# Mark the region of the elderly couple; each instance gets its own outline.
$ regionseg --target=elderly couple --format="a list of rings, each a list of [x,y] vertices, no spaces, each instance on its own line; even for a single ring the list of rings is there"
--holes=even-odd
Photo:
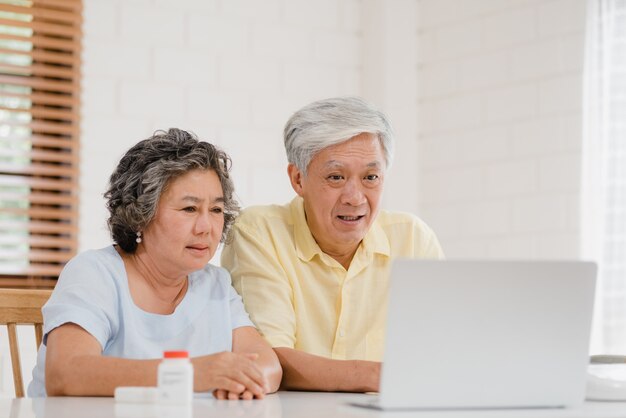
[[[188,349],[194,368],[194,388],[196,392],[211,391],[219,399],[257,399],[280,388],[327,391],[378,391],[382,355],[389,267],[394,257],[438,258],[443,255],[435,234],[416,216],[379,210],[386,172],[392,160],[393,137],[386,117],[359,98],[347,97],[317,101],[296,112],[286,124],[284,135],[289,179],[297,197],[284,206],[250,207],[235,220],[239,208],[233,197],[234,187],[229,175],[230,159],[224,152],[184,131],[170,128],[138,143],[125,154],[111,176],[107,192],[108,224],[115,245],[79,254],[65,266],[49,302],[44,306],[44,340],[39,352],[28,395],[111,396],[117,386],[155,386],[159,361],[164,350]],[[225,242],[221,268],[208,264],[220,242]]]

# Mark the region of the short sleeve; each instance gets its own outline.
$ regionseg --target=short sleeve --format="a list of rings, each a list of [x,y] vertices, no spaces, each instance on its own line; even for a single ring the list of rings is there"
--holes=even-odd
[[[415,247],[419,252],[414,255],[418,258],[431,259],[442,259],[445,257],[442,248],[436,235],[432,229],[424,222],[419,219],[416,219],[415,227],[416,231],[415,236],[418,242],[416,243]]]
[[[229,286],[229,300],[231,319],[231,329],[233,330],[240,327],[249,326],[254,326],[247,313],[244,307],[241,297],[235,290],[232,286]]]
[[[95,251],[90,251],[74,258],[66,265],[61,274],[51,297],[42,309],[44,320],[44,344],[46,344],[48,334],[54,329],[67,323],[77,324],[97,339],[103,350],[112,335],[116,332],[119,325],[117,313],[118,300],[116,287],[112,275],[116,273],[110,269],[114,267],[97,259]]]
[[[273,347],[283,347],[294,348],[296,339],[296,321],[292,295],[292,289],[284,269],[280,264],[275,250],[270,242],[263,242],[244,226],[236,223],[232,229],[232,242],[223,249],[221,262],[223,267],[230,271],[234,287],[243,299],[244,304],[252,320],[268,343]]]

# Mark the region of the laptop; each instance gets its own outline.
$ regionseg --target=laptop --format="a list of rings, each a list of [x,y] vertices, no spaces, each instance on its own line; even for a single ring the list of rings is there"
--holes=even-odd
[[[380,409],[464,409],[573,407],[584,402],[596,273],[595,263],[578,261],[448,261],[396,260],[392,266],[384,357],[379,395],[352,404]]]

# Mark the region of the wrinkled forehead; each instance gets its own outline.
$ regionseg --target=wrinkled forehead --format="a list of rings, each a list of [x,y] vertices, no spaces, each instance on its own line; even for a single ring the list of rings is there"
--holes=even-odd
[[[332,170],[333,169],[340,169],[345,168],[353,161],[337,160],[334,159],[323,162],[322,167],[324,169]],[[381,170],[385,167],[384,161],[380,160],[372,160],[372,161],[361,164],[364,168]]]
[[[166,182],[160,196],[161,199],[166,198],[170,199],[175,198],[179,200],[184,197],[188,199],[200,199],[204,196],[208,195],[223,198],[223,189],[222,182],[217,173],[214,169],[196,168],[171,177]]]
[[[378,135],[369,133],[361,133],[349,139],[323,148],[313,156],[311,162],[315,162],[318,165],[322,165],[326,166],[356,163],[360,165],[385,166],[386,159],[383,147]]]

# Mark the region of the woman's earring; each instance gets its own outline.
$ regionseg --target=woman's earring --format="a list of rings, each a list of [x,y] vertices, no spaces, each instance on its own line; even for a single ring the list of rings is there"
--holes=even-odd
[[[137,231],[136,236],[137,236],[136,241],[137,243],[141,243],[142,241],[142,237],[141,239],[142,234],[141,231]]]

